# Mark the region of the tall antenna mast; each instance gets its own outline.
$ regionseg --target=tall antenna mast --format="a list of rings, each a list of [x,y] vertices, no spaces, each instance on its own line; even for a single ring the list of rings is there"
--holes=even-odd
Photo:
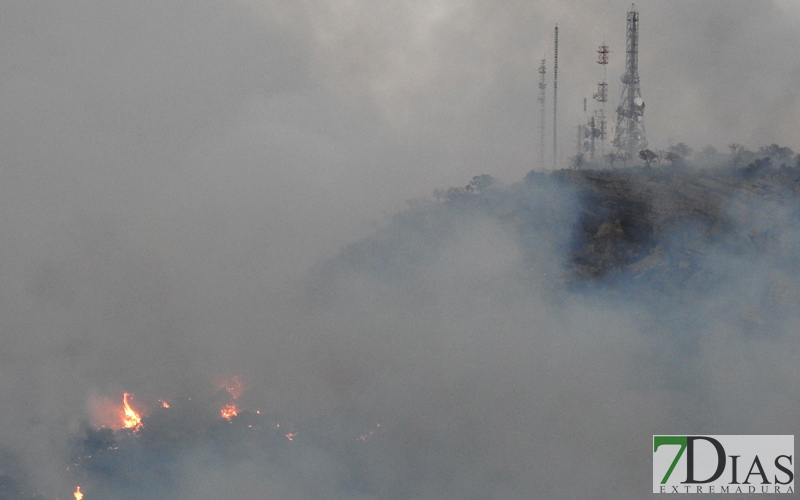
[[[555,38],[554,71],[554,81],[553,86],[554,100],[553,123],[553,168],[558,169],[557,144],[557,84],[558,62],[558,27],[556,23],[555,30]]]
[[[601,155],[605,157],[605,142],[607,125],[605,113],[605,104],[608,99],[607,66],[609,61],[609,48],[604,41],[597,50],[598,56],[597,63],[603,66],[603,77],[602,81],[598,83],[598,90],[592,97],[601,104],[601,109],[596,112],[593,118],[593,142],[595,137],[599,138],[601,143]],[[594,144],[592,147],[594,154]]]
[[[540,128],[539,168],[544,168],[545,164],[545,133],[546,123],[545,119],[546,109],[545,101],[546,97],[546,92],[545,73],[546,75],[545,59],[542,59],[538,72],[540,75],[540,80],[538,85],[539,93],[538,101],[541,107]]]
[[[627,15],[626,71],[621,77],[623,88],[620,103],[617,109],[617,120],[614,143],[616,148],[628,154],[630,158],[634,158],[637,151],[647,147],[643,117],[644,107],[639,84],[638,63],[639,14],[633,3]]]

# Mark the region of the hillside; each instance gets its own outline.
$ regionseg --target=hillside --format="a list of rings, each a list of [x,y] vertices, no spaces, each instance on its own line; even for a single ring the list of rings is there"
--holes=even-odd
[[[440,201],[417,206],[395,216],[389,225],[372,237],[352,245],[320,269],[329,285],[335,283],[338,271],[357,272],[390,283],[403,283],[442,257],[441,251],[455,241],[457,231],[478,220],[494,222],[517,241],[525,259],[524,280],[546,281],[551,289],[596,290],[642,299],[686,297],[685,293],[704,293],[723,285],[751,260],[767,266],[773,294],[785,298],[789,285],[783,277],[799,271],[795,249],[800,227],[800,169],[784,165],[774,168],[768,159],[739,168],[642,167],[608,170],[565,170],[548,173],[530,172],[522,182],[500,187],[487,176],[476,177],[470,185],[436,193]]]

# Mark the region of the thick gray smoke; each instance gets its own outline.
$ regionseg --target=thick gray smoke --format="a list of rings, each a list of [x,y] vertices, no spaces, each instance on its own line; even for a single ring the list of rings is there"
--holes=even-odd
[[[726,227],[673,224],[657,249],[631,246],[629,263],[653,250],[657,262],[692,275],[684,280],[657,282],[657,265],[640,283],[635,272],[596,277],[588,254],[578,227],[594,227],[579,189],[530,172],[538,123],[531,75],[550,43],[552,24],[559,21],[564,42],[559,99],[575,103],[594,83],[593,51],[605,32],[615,54],[622,54],[625,3],[609,7],[558,2],[506,5],[490,1],[406,3],[177,0],[125,3],[88,0],[57,5],[37,1],[5,2],[0,19],[0,494],[8,498],[68,498],[81,477],[86,500],[98,491],[121,498],[165,494],[172,498],[505,498],[610,496],[635,499],[650,489],[649,448],[652,433],[793,433],[797,426],[797,358],[796,201],[791,195],[718,205]],[[745,2],[741,14],[727,2],[679,3],[642,2],[642,72],[650,136],[724,147],[735,138],[751,147],[776,142],[796,148],[797,102],[781,92],[795,81],[796,67],[770,66],[737,80],[717,70],[706,86],[707,56],[725,62],[739,52],[716,37],[733,26],[773,51],[753,63],[771,65],[797,45],[796,6],[779,2]],[[97,406],[119,401],[125,391],[150,418],[148,445],[95,429]],[[242,420],[230,423],[218,417],[218,382],[235,375],[244,381]],[[485,172],[508,182],[479,190],[426,201],[433,189],[462,184]],[[722,105],[743,94],[735,82],[744,82],[755,96],[733,122]],[[707,43],[712,51],[687,50],[668,41]],[[668,67],[672,52],[692,57],[681,68]],[[714,19],[711,32],[694,29],[701,19]],[[159,408],[159,398],[172,402],[176,414]],[[684,255],[690,235],[703,242]],[[696,99],[713,109],[700,114]]]

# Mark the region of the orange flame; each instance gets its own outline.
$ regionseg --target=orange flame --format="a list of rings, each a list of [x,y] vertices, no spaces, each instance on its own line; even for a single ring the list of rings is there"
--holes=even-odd
[[[170,406],[166,401],[162,400],[160,400],[162,408],[170,408]]]
[[[123,427],[126,428],[132,429],[136,432],[142,426],[141,419],[140,415],[135,412],[130,406],[128,402],[128,398],[130,394],[126,392],[123,398],[124,411],[123,422]]]
[[[75,500],[82,500],[83,496],[83,494],[80,490],[80,486],[77,486],[74,495]]]
[[[233,400],[235,400],[243,393],[244,389],[240,376],[234,376],[223,381],[219,386],[231,395],[232,401],[229,402],[222,407],[220,411],[222,417],[229,420],[233,417],[238,415],[239,409],[237,404]]]
[[[232,402],[225,405],[221,408],[221,416],[229,421],[233,417],[238,415],[238,406]]]

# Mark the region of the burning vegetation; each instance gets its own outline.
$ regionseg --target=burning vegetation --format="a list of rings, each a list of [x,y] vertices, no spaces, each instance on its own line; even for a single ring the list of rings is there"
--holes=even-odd
[[[123,396],[123,428],[130,429],[134,432],[138,431],[142,427],[141,416],[134,410],[133,410],[128,401],[130,394],[126,392]]]
[[[85,424],[81,432],[70,444],[70,465],[68,469],[68,481],[78,485],[73,494],[76,500],[100,498],[111,499],[170,497],[182,480],[186,458],[198,454],[215,463],[227,465],[255,461],[269,468],[291,467],[298,455],[313,449],[336,460],[350,463],[355,471],[365,469],[373,446],[381,446],[382,424],[348,415],[298,424],[276,414],[240,408],[236,401],[244,391],[241,380],[237,377],[221,385],[221,390],[209,397],[188,397],[172,399],[170,403],[162,399],[151,413],[139,412],[131,406],[132,395],[124,392],[119,410],[120,424],[111,426]],[[357,474],[347,479],[350,489],[367,492],[375,488],[366,478]]]
[[[235,376],[224,381],[221,385],[221,393],[229,395],[229,401],[223,405],[220,411],[222,417],[229,421],[239,413],[239,408],[236,401],[243,392],[244,388],[240,377]]]

